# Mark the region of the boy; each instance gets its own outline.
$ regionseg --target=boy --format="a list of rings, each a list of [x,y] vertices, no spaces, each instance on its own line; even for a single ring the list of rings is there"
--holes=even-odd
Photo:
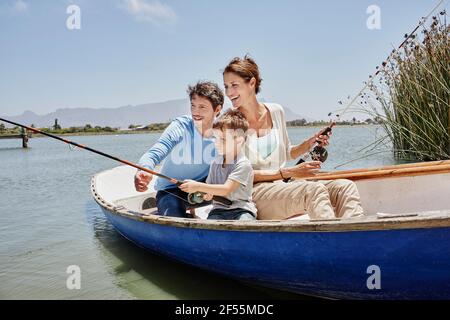
[[[232,201],[232,205],[227,205],[214,201],[213,207],[208,216],[208,219],[229,220],[256,220],[257,209],[252,201],[253,175],[253,170],[250,162],[245,156],[242,149],[246,139],[246,134],[249,126],[247,121],[241,112],[230,109],[216,120],[213,125],[215,140],[215,144],[218,155],[211,164],[208,177],[205,183],[190,180],[183,183],[180,187],[181,190],[188,193],[201,192],[205,193],[204,200],[211,200],[213,195],[222,196],[227,198]]]

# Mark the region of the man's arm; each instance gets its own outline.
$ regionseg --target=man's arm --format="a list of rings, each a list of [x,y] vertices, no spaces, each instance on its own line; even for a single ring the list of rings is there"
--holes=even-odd
[[[171,151],[183,138],[183,133],[186,129],[178,118],[169,125],[155,144],[140,158],[139,163],[140,166],[153,170]],[[147,191],[148,185],[152,179],[152,175],[144,171],[138,170],[135,175],[134,182],[136,191],[141,192]]]
[[[139,163],[142,166],[152,170],[159,164],[163,161],[176,145],[182,140],[186,127],[180,120],[176,119],[165,130],[156,143],[140,158]]]

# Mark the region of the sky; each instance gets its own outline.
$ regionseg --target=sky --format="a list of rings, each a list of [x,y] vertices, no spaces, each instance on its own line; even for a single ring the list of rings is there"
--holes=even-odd
[[[116,107],[185,98],[187,85],[204,79],[213,80],[223,87],[222,71],[231,58],[249,53],[259,65],[263,81],[259,97],[267,101],[280,103],[300,115],[315,119],[327,119],[327,114],[339,107],[338,101],[358,92],[364,82],[395,46],[401,42],[405,33],[409,33],[423,16],[435,6],[438,0],[343,0],[339,1],[265,0],[73,0],[0,0],[0,116],[17,115],[29,110],[39,114],[49,113],[59,108],[87,107],[92,108]],[[379,7],[379,28],[368,28],[367,21],[374,15],[366,10],[373,5]],[[72,10],[74,4],[80,10],[79,21]]]

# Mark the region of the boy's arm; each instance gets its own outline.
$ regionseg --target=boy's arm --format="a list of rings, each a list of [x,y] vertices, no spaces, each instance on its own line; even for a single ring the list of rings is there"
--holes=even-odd
[[[228,195],[232,192],[236,190],[240,185],[240,183],[231,179],[227,179],[227,181],[223,184],[208,184],[196,181],[188,180],[180,186],[180,189],[185,192],[190,193],[199,192],[208,193],[213,195],[226,197]]]
[[[213,199],[213,195],[211,194],[204,194],[203,199],[206,201],[211,201]]]

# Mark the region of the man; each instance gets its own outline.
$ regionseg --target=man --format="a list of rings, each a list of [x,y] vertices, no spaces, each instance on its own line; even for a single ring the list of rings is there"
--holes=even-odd
[[[191,102],[191,115],[182,116],[175,119],[156,142],[141,158],[138,164],[152,170],[164,160],[161,173],[177,180],[191,179],[197,181],[205,181],[208,174],[211,161],[215,158],[216,154],[212,137],[212,126],[215,118],[220,114],[224,101],[223,93],[216,83],[205,81],[189,87],[187,91]],[[158,214],[166,216],[179,217],[187,217],[186,211],[189,203],[187,198],[188,194],[169,181],[158,178],[154,186],[157,191],[156,202],[158,209]],[[135,187],[137,191],[142,192],[146,191],[153,175],[139,170],[135,176]]]

